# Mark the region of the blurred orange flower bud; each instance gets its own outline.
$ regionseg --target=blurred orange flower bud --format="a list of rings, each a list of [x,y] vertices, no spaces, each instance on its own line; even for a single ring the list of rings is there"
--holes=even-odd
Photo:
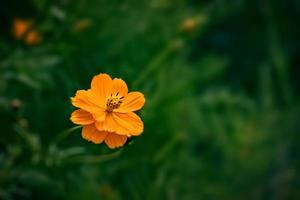
[[[32,21],[31,20],[15,19],[13,23],[12,32],[15,37],[15,38],[19,39],[23,37],[25,33],[29,30],[32,25]]]
[[[16,98],[17,99],[13,99],[10,103],[10,107],[15,110],[17,110],[21,108],[22,107],[22,103],[21,100]]]
[[[85,30],[91,26],[92,24],[91,20],[89,19],[80,19],[82,20],[78,20],[77,23],[76,21],[73,27],[73,31],[76,32],[81,32]]]
[[[182,23],[180,27],[180,31],[183,32],[190,32],[194,31],[197,26],[197,24],[196,20],[195,20],[192,18],[187,18],[189,19],[185,19]]]
[[[182,32],[192,32],[196,30],[199,26],[201,26],[205,25],[205,24],[208,20],[207,16],[205,15],[200,15],[190,18],[188,18],[184,20],[183,21],[179,27],[179,31]]]
[[[25,42],[26,44],[31,46],[32,45],[36,45],[40,43],[42,39],[41,35],[37,32],[35,31],[31,31],[26,35],[25,40]]]

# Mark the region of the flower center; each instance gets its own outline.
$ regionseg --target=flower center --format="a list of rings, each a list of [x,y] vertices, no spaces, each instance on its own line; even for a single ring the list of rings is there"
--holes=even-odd
[[[111,94],[109,98],[107,100],[107,104],[106,102],[107,107],[106,110],[107,112],[111,112],[115,109],[119,108],[121,103],[122,103],[124,97],[118,94],[120,93],[118,92],[115,94]]]

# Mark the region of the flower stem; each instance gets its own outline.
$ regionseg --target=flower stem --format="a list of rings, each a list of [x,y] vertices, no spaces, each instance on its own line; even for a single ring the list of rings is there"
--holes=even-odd
[[[119,150],[110,154],[100,155],[102,156],[94,155],[85,155],[79,156],[68,158],[64,161],[67,163],[99,163],[107,161],[115,158],[121,155],[121,154],[123,150],[124,149]]]
[[[67,137],[73,132],[78,129],[82,127],[80,126],[77,126],[73,127],[64,131],[63,131],[60,133],[53,139],[52,144],[57,144],[61,141]]]
[[[167,46],[159,52],[159,53],[153,60],[153,61],[148,64],[145,68],[145,70],[133,84],[134,87],[140,86],[141,83],[156,69],[161,65],[158,64],[160,64],[168,57],[171,52],[172,48],[171,50],[170,45]]]

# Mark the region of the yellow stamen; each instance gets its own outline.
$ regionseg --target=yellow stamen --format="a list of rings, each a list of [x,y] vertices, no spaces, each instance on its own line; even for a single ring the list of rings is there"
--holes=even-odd
[[[107,100],[107,105],[106,103],[107,107],[107,112],[111,112],[115,109],[119,108],[121,103],[122,103],[122,101],[124,97],[118,94],[120,93],[118,92],[115,94],[111,94],[109,98]]]

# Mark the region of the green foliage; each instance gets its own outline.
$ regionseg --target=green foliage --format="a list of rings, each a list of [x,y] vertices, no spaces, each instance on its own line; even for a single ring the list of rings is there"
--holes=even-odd
[[[105,199],[109,200],[128,199],[132,200],[153,199],[299,199],[300,148],[298,144],[300,127],[299,78],[300,51],[299,30],[300,5],[298,1],[222,0],[211,1],[177,0],[131,0],[123,1],[91,0],[61,1],[39,0],[23,1],[11,0],[0,7],[1,26],[0,61],[0,199]],[[142,91],[146,97],[146,106],[139,112],[145,124],[145,131],[141,136],[133,138],[123,149],[111,150],[103,145],[95,145],[82,139],[78,128],[68,120],[73,109],[69,99],[79,89],[88,89],[91,78],[101,71],[123,79],[129,84],[129,89]],[[38,45],[27,45],[24,39],[16,39],[10,31],[15,18],[33,19],[33,27],[43,38]]]

